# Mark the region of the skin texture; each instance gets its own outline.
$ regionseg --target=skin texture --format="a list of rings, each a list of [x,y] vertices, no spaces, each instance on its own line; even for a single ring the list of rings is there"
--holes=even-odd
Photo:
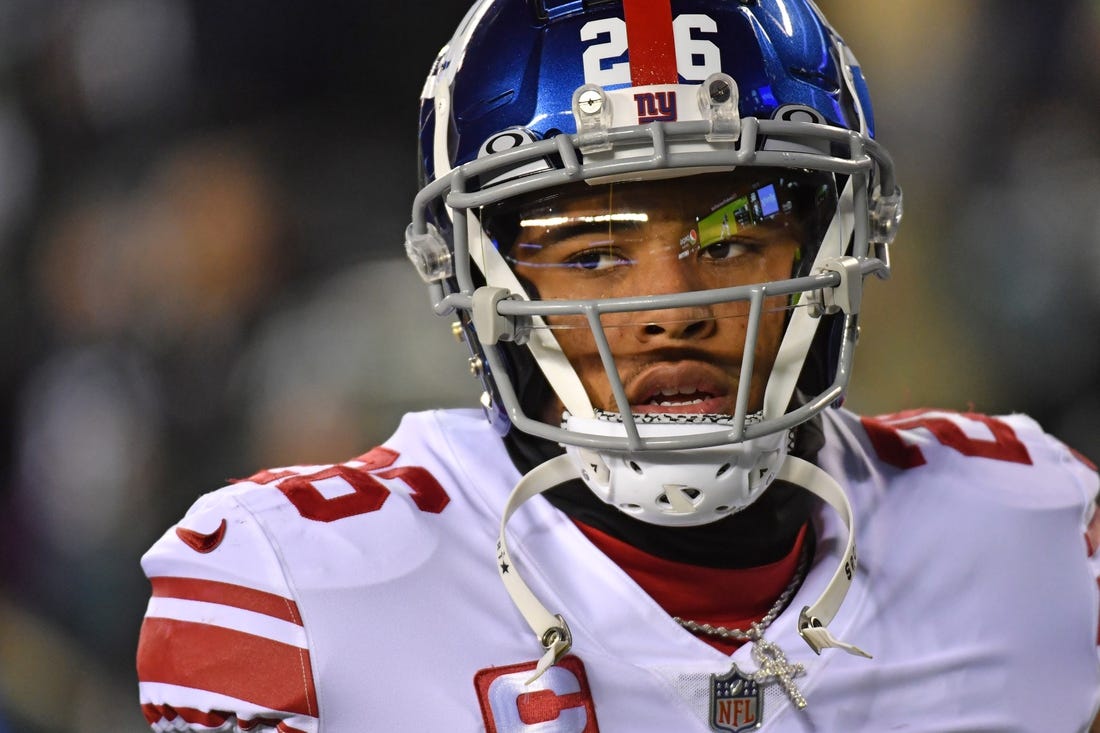
[[[730,225],[724,211],[754,186],[701,178],[574,188],[566,194],[537,201],[518,215],[519,231],[511,257],[516,273],[544,299],[621,297],[630,295],[675,293],[751,284],[789,278],[799,247],[797,230],[777,217],[763,224]],[[747,328],[749,305],[743,301],[692,307],[606,315],[603,322],[633,412],[733,413]],[[592,333],[582,318],[556,317],[547,320],[564,352],[579,375],[595,408],[618,411],[608,376],[600,360]],[[774,362],[785,320],[785,297],[767,300],[758,336],[749,400],[750,411],[761,408],[766,380]],[[555,404],[548,413],[561,413]]]

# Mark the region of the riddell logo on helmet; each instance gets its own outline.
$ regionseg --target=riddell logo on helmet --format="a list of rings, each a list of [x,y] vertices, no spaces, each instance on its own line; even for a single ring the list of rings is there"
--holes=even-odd
[[[638,118],[639,123],[658,121],[675,121],[677,117],[677,106],[676,91],[669,91],[637,93],[633,97],[637,104]]]

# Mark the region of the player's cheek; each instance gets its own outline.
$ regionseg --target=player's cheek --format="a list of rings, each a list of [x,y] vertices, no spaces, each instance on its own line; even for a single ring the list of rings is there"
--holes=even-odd
[[[582,373],[594,360],[598,365],[599,357],[595,339],[589,328],[587,323],[582,316],[559,316],[546,318],[547,323],[550,327],[555,338],[566,357],[575,370]]]

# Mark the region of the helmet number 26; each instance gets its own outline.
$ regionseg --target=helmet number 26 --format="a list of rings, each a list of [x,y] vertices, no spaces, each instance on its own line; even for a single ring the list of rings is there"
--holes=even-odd
[[[582,54],[585,82],[606,87],[631,84],[630,58],[628,51],[628,22],[621,18],[612,17],[587,22],[580,29],[581,42],[590,43]],[[688,82],[702,82],[711,74],[722,70],[720,48],[712,41],[696,35],[717,33],[717,24],[713,18],[703,14],[681,14],[671,22],[676,54],[676,67],[678,75]]]

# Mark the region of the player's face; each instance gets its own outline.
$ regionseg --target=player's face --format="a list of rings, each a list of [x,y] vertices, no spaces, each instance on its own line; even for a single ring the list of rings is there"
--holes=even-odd
[[[709,290],[789,278],[799,249],[799,234],[776,198],[776,186],[755,179],[735,185],[728,174],[600,186],[576,185],[562,193],[536,199],[519,214],[518,235],[508,255],[516,273],[540,299],[598,299]],[[733,413],[745,345],[749,308],[748,302],[724,302],[717,304],[605,315],[602,320],[633,413]],[[593,335],[581,317],[557,316],[546,319],[597,409],[618,411]],[[773,365],[785,322],[786,297],[766,300],[755,349],[749,410],[761,409],[766,378]]]

